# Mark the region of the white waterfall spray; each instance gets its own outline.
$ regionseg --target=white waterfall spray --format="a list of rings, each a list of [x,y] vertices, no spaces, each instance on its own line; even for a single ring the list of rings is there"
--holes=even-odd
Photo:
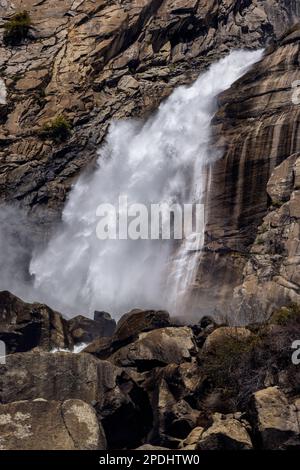
[[[98,167],[92,176],[82,176],[73,188],[63,213],[62,226],[42,253],[36,253],[31,262],[30,270],[35,276],[35,287],[50,305],[71,314],[78,312],[87,313],[97,308],[109,311],[117,315],[134,307],[154,307],[175,308],[177,294],[182,299],[193,281],[201,245],[193,256],[188,251],[187,241],[182,243],[167,282],[170,259],[174,246],[172,242],[164,240],[98,240],[96,236],[96,209],[100,203],[116,204],[120,194],[127,196],[129,203],[187,202],[200,201],[205,184],[204,168],[220,156],[209,154],[210,123],[216,109],[216,97],[242,75],[254,63],[260,59],[262,52],[236,51],[212,66],[189,87],[178,87],[147,122],[126,121],[112,122],[105,144],[99,151]]]

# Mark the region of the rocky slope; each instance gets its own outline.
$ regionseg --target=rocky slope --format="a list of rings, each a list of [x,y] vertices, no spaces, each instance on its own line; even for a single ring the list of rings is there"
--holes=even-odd
[[[300,449],[300,387],[300,353],[291,344],[300,337],[300,309],[295,307],[277,310],[269,321],[260,326],[232,327],[217,325],[208,317],[202,319],[198,324],[186,326],[173,323],[167,312],[134,310],[121,318],[113,335],[109,337],[98,336],[82,353],[62,352],[49,352],[49,345],[42,340],[24,352],[11,352],[0,367],[0,449],[132,449],[231,450],[254,449]],[[11,329],[27,315],[29,305],[6,293],[0,293],[6,299],[6,307],[0,310],[2,320],[0,331]],[[11,315],[3,319],[9,308]],[[65,333],[73,329],[70,323]],[[36,318],[32,309],[32,322]],[[43,318],[46,328],[48,318]]]

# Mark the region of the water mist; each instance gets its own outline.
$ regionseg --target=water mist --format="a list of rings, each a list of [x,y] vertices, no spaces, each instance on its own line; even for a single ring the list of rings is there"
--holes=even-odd
[[[82,175],[72,190],[63,213],[61,227],[43,251],[35,254],[30,265],[30,271],[35,277],[35,286],[40,296],[39,300],[47,300],[51,306],[70,314],[80,313],[89,314],[95,309],[107,310],[117,316],[134,307],[168,308],[172,314],[184,308],[184,300],[194,279],[201,251],[201,246],[191,253],[185,240],[176,248],[174,241],[160,240],[99,240],[96,236],[97,215],[96,210],[100,203],[118,204],[119,195],[126,195],[129,203],[184,203],[200,201],[205,187],[205,168],[221,155],[209,153],[210,133],[210,123],[216,109],[216,97],[246,72],[249,67],[261,58],[262,52],[235,51],[212,66],[198,78],[191,87],[178,87],[167,100],[161,104],[157,112],[145,122],[132,120],[112,122],[104,145],[99,150],[98,167],[91,176]]]

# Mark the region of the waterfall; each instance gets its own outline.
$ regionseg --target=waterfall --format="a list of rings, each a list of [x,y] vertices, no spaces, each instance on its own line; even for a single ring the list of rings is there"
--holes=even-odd
[[[92,175],[82,175],[72,189],[63,213],[61,226],[43,251],[35,253],[30,265],[30,272],[35,276],[35,286],[42,300],[47,299],[51,306],[71,314],[79,312],[86,314],[96,309],[107,310],[117,316],[134,307],[164,308],[177,309],[177,297],[183,298],[194,279],[201,246],[191,252],[188,247],[188,240],[183,241],[178,249],[174,240],[99,240],[95,234],[98,218],[96,213],[98,205],[106,203],[117,205],[120,195],[126,195],[128,203],[142,203],[146,205],[157,203],[191,202],[200,201],[205,185],[205,167],[221,156],[209,153],[210,123],[215,112],[217,95],[227,88],[247,71],[250,66],[261,58],[262,51],[234,51],[202,73],[192,86],[182,86],[176,89],[167,100],[162,103],[156,113],[145,121],[132,120],[112,122],[104,145],[100,148],[97,168]],[[199,230],[204,232],[204,222]]]

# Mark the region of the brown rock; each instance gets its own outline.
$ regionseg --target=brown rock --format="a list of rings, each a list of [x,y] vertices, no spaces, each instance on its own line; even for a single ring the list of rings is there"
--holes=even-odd
[[[162,366],[172,363],[179,364],[186,361],[190,361],[192,355],[195,351],[195,345],[192,330],[188,327],[169,327],[138,334],[137,340],[130,344],[121,348],[108,359],[118,366],[129,367],[136,367],[143,370],[152,369],[155,365]]]
[[[295,406],[290,404],[281,390],[277,387],[269,387],[254,394],[253,400],[256,428],[259,435],[264,449],[285,449],[291,447],[295,448],[300,448],[300,434],[299,423],[297,417],[297,412]]]
[[[196,450],[247,450],[252,449],[252,444],[248,430],[250,429],[249,424],[242,420],[238,419],[233,415],[223,415],[216,413],[213,416],[213,425],[201,434],[200,439],[196,445]]]
[[[106,358],[121,347],[129,343],[137,337],[139,333],[149,331],[158,328],[162,328],[170,325],[170,318],[168,313],[164,311],[144,310],[135,309],[122,316],[118,323],[114,334],[111,339],[102,339],[96,340],[85,349],[85,352],[93,353],[94,354],[101,358]]]
[[[228,340],[232,339],[240,341],[247,339],[251,336],[251,332],[247,328],[239,327],[220,327],[215,330],[207,337],[203,346],[203,350],[206,352],[210,352],[216,350],[219,344],[222,344],[224,340]]]
[[[75,344],[82,343],[90,343],[95,339],[101,337],[108,337],[112,336],[116,327],[116,323],[107,312],[95,312],[94,319],[95,320],[79,315],[68,321],[68,327],[71,335]]]

